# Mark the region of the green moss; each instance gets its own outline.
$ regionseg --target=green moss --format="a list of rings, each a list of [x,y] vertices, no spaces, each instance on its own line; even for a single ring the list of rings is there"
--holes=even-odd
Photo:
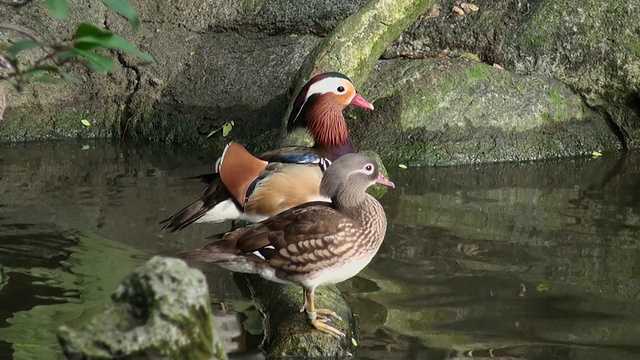
[[[546,30],[541,29],[537,29],[534,34],[530,34],[528,37],[528,42],[530,46],[531,49],[536,49],[542,47],[549,39],[549,35]]]
[[[298,286],[288,286],[266,281],[258,276],[251,275],[247,276],[237,275],[244,279],[257,305],[266,316],[265,323],[265,339],[262,347],[269,358],[290,356],[301,357],[325,357],[340,358],[345,357],[354,352],[354,346],[350,339],[357,337],[354,317],[345,300],[335,286],[321,286],[316,289],[315,294],[317,307],[331,309],[340,315],[343,320],[333,319],[332,324],[346,333],[346,338],[337,340],[312,328],[304,315],[299,312],[302,302],[302,289]]]
[[[174,142],[188,145],[205,146],[208,142],[206,136],[200,134],[198,128],[198,122],[191,119],[178,119],[166,117],[161,114],[145,111],[132,116],[127,121],[127,123],[122,126],[125,131],[125,135],[127,138],[149,140],[163,142]]]
[[[626,47],[635,55],[635,60],[636,60],[640,59],[640,39],[637,38],[639,37],[632,37],[629,41]]]
[[[557,18],[560,16],[554,6],[556,6],[555,1],[550,1],[544,0],[535,10],[535,11],[526,23],[522,27],[522,31],[517,36],[526,39],[525,44],[529,45],[531,51],[540,52],[539,48],[541,48],[550,43],[551,35],[548,29],[555,28],[554,24],[557,22]]]
[[[116,354],[126,357],[142,355],[153,357],[159,355],[179,359],[211,359],[212,353],[221,353],[219,341],[213,344],[214,335],[209,298],[204,275],[197,270],[189,268],[180,260],[155,257],[122,281],[112,296],[112,304],[103,312],[93,317],[90,322],[84,323],[79,331],[65,326],[60,329],[59,339],[64,351],[72,357],[95,358],[111,358]],[[215,359],[227,359],[223,356]]]
[[[551,98],[552,105],[555,111],[558,112],[562,112],[564,107],[564,102],[561,96],[556,88],[552,86],[550,89],[549,93]]]
[[[118,129],[118,115],[112,110],[106,109],[102,112],[83,112],[73,109],[63,110],[52,112],[50,116],[31,115],[25,111],[24,114],[13,116],[5,120],[2,126],[0,126],[0,139],[5,140],[17,141],[47,139],[59,139],[73,137],[89,138],[108,137],[116,135],[115,131]],[[83,119],[89,120],[90,126],[86,126],[81,123]]]
[[[470,82],[475,82],[479,80],[484,79],[488,77],[492,70],[492,68],[486,64],[478,63],[478,64],[474,66],[470,66],[467,71],[468,75],[468,80],[472,81]]]

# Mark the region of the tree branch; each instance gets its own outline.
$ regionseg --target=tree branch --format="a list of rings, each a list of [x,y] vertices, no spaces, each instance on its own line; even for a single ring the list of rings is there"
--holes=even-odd
[[[23,35],[28,37],[33,40],[39,42],[41,42],[39,38],[28,30],[14,25],[2,23],[0,23],[0,29],[5,29],[17,32]],[[0,1],[4,1],[5,0],[0,0]]]

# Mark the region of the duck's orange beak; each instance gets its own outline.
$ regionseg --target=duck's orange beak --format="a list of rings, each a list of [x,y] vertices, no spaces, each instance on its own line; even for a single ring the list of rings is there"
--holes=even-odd
[[[351,102],[352,105],[360,107],[371,110],[374,110],[374,106],[366,100],[358,93],[357,92]]]

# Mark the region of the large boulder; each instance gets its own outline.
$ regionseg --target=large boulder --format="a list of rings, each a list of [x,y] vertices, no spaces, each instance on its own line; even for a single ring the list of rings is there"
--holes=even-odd
[[[453,2],[446,0],[439,0],[436,9],[410,26],[395,44],[388,49],[384,56],[391,59],[400,56],[417,57],[446,55],[457,56],[466,52],[474,53],[483,61],[489,64],[499,64],[509,71],[521,74],[536,74],[550,76],[561,81],[583,98],[585,105],[602,114],[620,140],[623,146],[636,147],[640,136],[640,44],[638,40],[640,32],[640,2],[617,0],[604,2],[596,0],[526,0],[517,2],[498,0],[476,2],[479,10],[462,16],[452,12]]]
[[[582,99],[560,81],[541,75],[519,75],[492,67],[478,61],[463,59],[388,60],[380,62],[364,85],[370,99],[375,100],[376,112],[362,112],[350,125],[360,148],[375,149],[383,159],[415,165],[449,165],[462,163],[525,160],[588,154],[616,149],[620,144],[601,115],[584,106]]]

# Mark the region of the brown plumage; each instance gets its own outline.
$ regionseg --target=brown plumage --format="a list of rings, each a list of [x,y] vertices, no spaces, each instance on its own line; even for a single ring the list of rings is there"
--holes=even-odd
[[[238,144],[228,147],[219,161],[221,173],[207,174],[196,178],[208,184],[199,199],[163,221],[166,228],[172,231],[180,230],[195,222],[219,222],[231,219],[239,219],[255,222],[266,218],[299,204],[320,199],[318,186],[324,168],[332,161],[345,154],[355,152],[342,111],[350,104],[373,110],[372,106],[358,94],[350,79],[341,73],[326,73],[315,76],[302,89],[296,99],[289,120],[288,128],[305,125],[314,138],[314,147],[287,147],[264,153],[257,159]]]
[[[290,209],[264,221],[216,236],[219,240],[200,249],[188,251],[178,254],[182,259],[214,262],[233,271],[255,273],[268,280],[288,284],[298,284],[304,288],[305,302],[303,307],[314,327],[335,336],[344,336],[342,332],[329,324],[326,317],[317,318],[317,314],[334,315],[330,310],[316,309],[313,296],[315,288],[319,285],[341,282],[355,275],[368,264],[378,250],[386,231],[386,217],[382,206],[364,190],[375,183],[393,187],[394,185],[379,172],[377,162],[366,155],[357,153],[343,156],[334,162],[326,171],[320,186],[321,195],[331,199],[332,203],[322,202],[306,203]]]

